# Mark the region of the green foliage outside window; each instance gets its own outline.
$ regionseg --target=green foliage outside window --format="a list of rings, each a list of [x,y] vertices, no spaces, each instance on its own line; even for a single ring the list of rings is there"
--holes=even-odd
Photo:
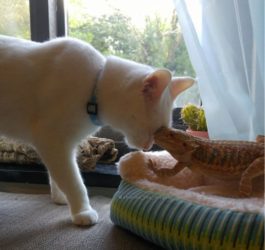
[[[190,62],[189,58],[179,26],[177,16],[174,10],[172,14],[171,22],[167,22],[159,16],[150,17],[146,17],[145,27],[142,30],[134,26],[131,19],[123,14],[119,10],[115,10],[114,12],[108,15],[103,15],[99,17],[86,17],[80,22],[70,17],[69,20],[69,35],[86,41],[90,43],[101,52],[107,55],[115,55],[157,67],[165,67],[169,69],[176,75],[189,75],[194,76],[194,72]]]
[[[14,36],[22,38],[30,39],[30,25],[29,4],[29,0],[0,0],[0,34],[5,35]]]
[[[168,68],[173,74],[178,76],[187,75],[195,77],[195,73],[191,65],[177,18],[176,12],[172,10],[171,17],[166,19],[158,15],[146,16],[144,25],[141,29],[134,24],[131,18],[127,16],[118,9],[116,9],[111,13],[95,17],[88,14],[84,5],[84,0],[71,0],[67,3],[71,4],[71,11],[74,7],[74,12],[68,13],[68,35],[74,37],[81,39],[90,43],[105,55],[114,55],[118,56],[156,67]],[[30,25],[29,4],[29,0],[0,0],[0,34],[13,36],[30,39]],[[199,94],[197,85],[182,93],[177,100],[176,105],[181,107],[186,103],[191,101],[196,103],[199,99]]]

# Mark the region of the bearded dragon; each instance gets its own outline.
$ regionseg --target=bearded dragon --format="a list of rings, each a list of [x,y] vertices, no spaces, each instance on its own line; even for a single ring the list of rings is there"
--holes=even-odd
[[[163,127],[154,134],[155,143],[165,149],[178,161],[174,167],[172,168],[157,169],[153,164],[149,164],[149,167],[159,176],[171,176],[176,174],[185,167],[189,168],[193,171],[199,172],[205,175],[219,179],[240,180],[239,185],[239,191],[242,196],[250,196],[252,192],[252,180],[256,177],[264,175],[264,136],[258,136],[255,142],[245,141],[215,140],[203,139],[192,136],[183,131],[169,128]]]

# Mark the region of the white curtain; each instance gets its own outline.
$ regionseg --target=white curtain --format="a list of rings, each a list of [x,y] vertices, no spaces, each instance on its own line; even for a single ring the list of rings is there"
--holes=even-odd
[[[174,0],[181,27],[190,57],[198,78],[198,83],[203,105],[205,109],[210,138],[215,139],[254,140],[257,134],[264,134],[264,0]]]

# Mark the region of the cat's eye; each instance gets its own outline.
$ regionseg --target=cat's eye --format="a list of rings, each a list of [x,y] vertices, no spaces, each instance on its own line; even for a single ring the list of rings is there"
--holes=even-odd
[[[170,132],[169,136],[172,138],[174,138],[174,136],[175,136],[173,132]]]

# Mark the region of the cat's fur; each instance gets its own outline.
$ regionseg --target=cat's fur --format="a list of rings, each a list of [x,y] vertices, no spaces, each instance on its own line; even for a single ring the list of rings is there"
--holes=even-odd
[[[90,45],[76,39],[62,38],[43,43],[38,43],[7,37],[0,35],[0,133],[4,135],[22,140],[34,146],[38,152],[49,171],[52,196],[53,200],[60,203],[64,202],[64,193],[70,208],[73,222],[78,225],[90,225],[96,223],[98,219],[97,213],[90,205],[88,196],[76,163],[74,150],[78,142],[88,134],[93,133],[98,127],[92,123],[86,111],[86,104],[90,99],[95,85],[98,100],[99,118],[104,124],[112,126],[124,134],[129,145],[139,149],[149,149],[153,142],[153,134],[160,126],[168,126],[170,122],[172,103],[176,96],[185,89],[192,85],[193,78],[172,78],[169,70],[155,70],[151,67],[115,57],[104,57]]]

